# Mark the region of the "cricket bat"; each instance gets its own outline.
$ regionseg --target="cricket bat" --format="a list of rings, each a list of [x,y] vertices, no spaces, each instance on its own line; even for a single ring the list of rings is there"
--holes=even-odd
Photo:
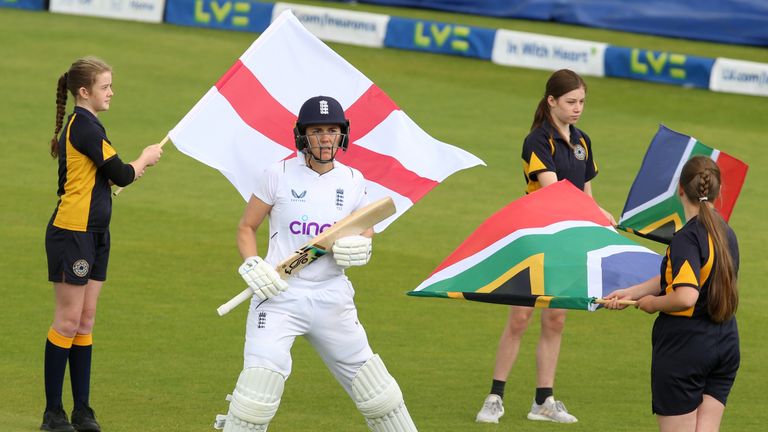
[[[298,249],[292,254],[275,267],[282,279],[287,280],[291,275],[309,265],[330,251],[334,242],[338,239],[347,236],[358,235],[390,216],[395,214],[396,209],[391,197],[385,197],[351,213],[328,228]],[[225,315],[241,303],[251,298],[253,292],[250,287],[216,309],[220,317]]]

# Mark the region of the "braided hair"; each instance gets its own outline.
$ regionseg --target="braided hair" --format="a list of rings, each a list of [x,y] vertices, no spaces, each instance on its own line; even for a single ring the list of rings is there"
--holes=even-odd
[[[53,158],[59,157],[59,142],[58,135],[63,126],[63,120],[65,113],[67,98],[67,89],[76,100],[79,88],[91,89],[98,75],[104,72],[109,72],[112,70],[110,66],[98,58],[92,57],[84,57],[76,60],[71,66],[70,69],[59,77],[56,90],[56,124],[54,133],[50,143],[50,153]]]
[[[735,313],[738,306],[738,294],[737,283],[734,265],[728,244],[725,221],[713,208],[713,204],[720,194],[721,178],[719,167],[711,158],[704,156],[693,156],[683,167],[680,179],[680,185],[687,199],[692,203],[698,203],[699,211],[698,218],[706,230],[713,243],[714,265],[711,282],[708,294],[708,312],[713,321],[722,322],[731,318]]]

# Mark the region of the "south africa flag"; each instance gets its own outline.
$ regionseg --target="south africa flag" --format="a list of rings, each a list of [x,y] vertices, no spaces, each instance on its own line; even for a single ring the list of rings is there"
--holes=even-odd
[[[443,261],[429,277],[408,295],[449,298],[534,307],[594,310],[596,306],[593,301],[617,289],[627,287],[649,279],[659,273],[661,256],[637,244],[615,231],[592,198],[568,182],[560,181],[512,202],[489,218]]]
[[[617,228],[666,244],[671,241],[672,235],[684,225],[685,219],[682,205],[676,193],[682,167],[692,156],[703,155],[711,157],[717,164],[721,172],[721,194],[714,204],[724,219],[728,221],[745,179],[748,167],[745,163],[727,154],[706,146],[694,138],[677,132],[660,125],[647,151],[640,169],[632,185]]]

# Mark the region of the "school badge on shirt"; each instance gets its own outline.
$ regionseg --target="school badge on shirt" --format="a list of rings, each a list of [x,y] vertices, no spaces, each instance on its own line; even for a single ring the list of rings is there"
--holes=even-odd
[[[577,159],[581,161],[585,160],[586,156],[586,149],[580,144],[576,144],[573,149],[574,154]]]

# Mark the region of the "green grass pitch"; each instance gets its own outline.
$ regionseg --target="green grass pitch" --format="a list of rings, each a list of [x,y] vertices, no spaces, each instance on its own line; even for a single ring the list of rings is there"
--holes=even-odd
[[[413,418],[421,431],[654,431],[657,425],[650,411],[649,365],[651,316],[635,310],[568,313],[555,391],[581,421],[567,426],[526,421],[525,416],[533,395],[538,324],[531,326],[507,386],[507,413],[499,426],[474,424],[474,417],[489,389],[496,345],[508,311],[504,306],[406,297],[482,220],[524,192],[519,150],[549,72],[503,67],[486,61],[395,50],[381,50],[333,44],[333,48],[386,91],[420,126],[437,138],[471,151],[489,164],[452,175],[376,239],[371,265],[348,272],[357,290],[356,301],[371,342],[401,386]],[[45,274],[44,229],[55,203],[56,165],[47,150],[54,126],[56,80],[76,57],[93,53],[113,65],[115,94],[111,110],[100,116],[123,159],[132,160],[144,146],[160,140],[255,39],[253,34],[0,9],[1,40],[0,191],[0,275],[0,431],[33,431],[38,429],[44,404],[42,370],[45,335],[52,319],[53,295]],[[226,411],[225,395],[232,390],[241,367],[245,306],[220,319],[214,310],[243,287],[236,270],[240,262],[235,243],[235,228],[245,203],[222,175],[167,146],[162,162],[114,201],[110,276],[101,296],[95,334],[92,403],[106,432],[209,431],[215,414]],[[765,141],[768,99],[617,79],[587,77],[589,88],[586,110],[580,125],[590,134],[601,170],[593,185],[598,202],[618,217],[643,154],[660,122],[746,161],[751,169],[731,220],[741,242],[741,302],[738,316],[742,340],[742,365],[723,420],[722,431],[763,431],[768,418],[764,405],[768,349],[762,336],[767,327],[765,217],[768,213]],[[293,349],[294,369],[270,431],[364,431],[364,420],[307,343],[299,338]],[[707,57],[724,56],[768,63],[767,50],[620,33],[547,23],[482,18],[425,11],[356,6],[360,10],[493,28],[506,28]],[[71,409],[68,380],[65,385],[65,408]]]

